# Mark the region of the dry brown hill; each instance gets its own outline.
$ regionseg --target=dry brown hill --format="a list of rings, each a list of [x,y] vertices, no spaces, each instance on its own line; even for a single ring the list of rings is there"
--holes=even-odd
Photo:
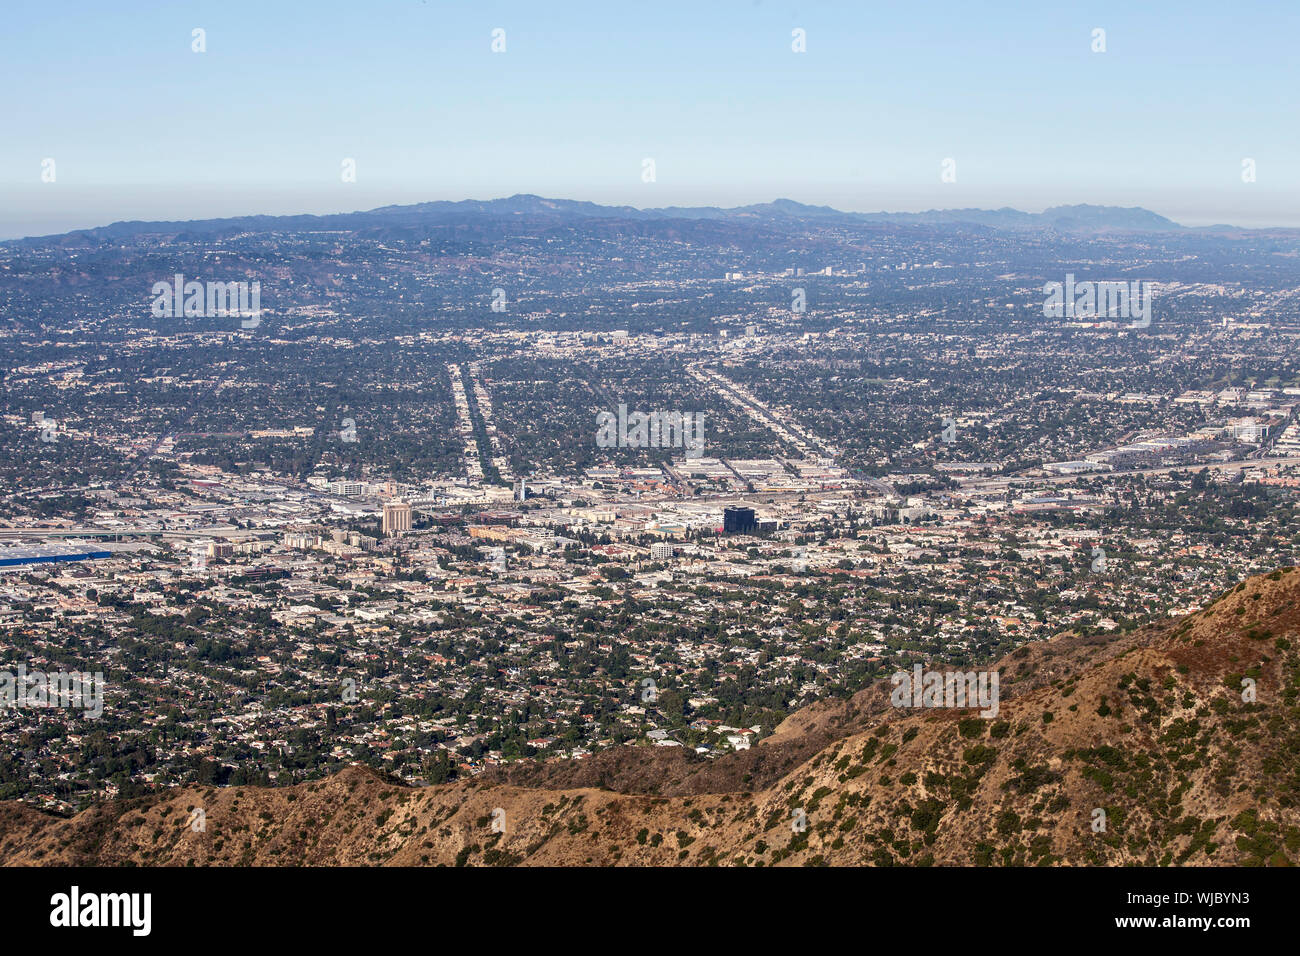
[[[997,664],[1003,697],[996,719],[982,719],[970,710],[892,708],[886,681],[847,700],[822,702],[791,716],[763,746],[709,762],[672,748],[624,747],[581,761],[521,764],[493,775],[437,787],[406,788],[368,769],[351,768],[329,779],[282,789],[181,787],[134,800],[105,803],[63,820],[18,803],[0,804],[0,852],[9,864],[187,865],[552,864],[572,865],[1285,864],[1300,860],[1300,648],[1300,571],[1285,569],[1244,582],[1201,612],[1121,636],[1090,638],[1069,635],[1021,648]],[[196,834],[189,825],[192,807],[204,808],[207,829]],[[1255,701],[1243,700],[1243,681],[1254,681]]]

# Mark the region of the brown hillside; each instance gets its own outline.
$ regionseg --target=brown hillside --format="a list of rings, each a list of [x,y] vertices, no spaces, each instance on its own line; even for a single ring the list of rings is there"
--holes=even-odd
[[[287,789],[184,787],[92,808],[66,820],[18,804],[0,804],[0,851],[13,864],[267,865],[464,864],[664,865],[737,864],[1285,864],[1300,860],[1300,649],[1300,573],[1287,569],[1247,581],[1204,610],[1127,635],[1103,638],[1064,636],[1020,649],[998,664],[1003,700],[996,720],[981,719],[970,710],[900,710],[889,706],[889,682],[793,714],[766,745],[710,762],[673,749],[625,746],[578,762],[521,764],[490,777],[427,788],[403,788],[362,767]],[[206,810],[205,833],[187,826],[194,806]],[[1256,702],[1243,701],[1242,678],[1255,681]],[[1098,810],[1105,812],[1105,830],[1093,831]],[[801,814],[808,825],[797,833],[791,820]]]

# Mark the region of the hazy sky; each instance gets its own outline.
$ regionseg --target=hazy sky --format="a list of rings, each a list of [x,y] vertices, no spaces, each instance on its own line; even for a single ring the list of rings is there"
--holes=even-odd
[[[1145,206],[1184,224],[1300,225],[1299,3],[1292,0],[1117,2],[794,2],[707,0],[692,2],[417,0],[6,2],[0,34],[0,238],[56,232],[124,219],[184,219],[239,214],[347,211],[395,202],[495,197],[524,192],[638,206],[740,204],[784,197],[856,211],[1011,206],[1031,210],[1073,201]],[[356,183],[340,181],[345,157],[356,162]],[[194,28],[206,30],[206,53],[192,52]],[[794,29],[806,30],[806,53],[791,51]],[[955,160],[956,182],[941,182],[941,162]],[[1242,182],[1244,158],[1255,160],[1257,182]],[[1094,28],[1105,29],[1105,53],[1092,52]],[[505,30],[505,53],[490,50],[495,28]],[[656,182],[642,182],[646,158],[654,160]],[[54,182],[41,181],[45,159],[54,159]]]

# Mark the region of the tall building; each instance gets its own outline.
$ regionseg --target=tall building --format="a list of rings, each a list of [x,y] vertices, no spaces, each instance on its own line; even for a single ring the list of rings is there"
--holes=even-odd
[[[405,502],[396,501],[383,504],[382,523],[382,530],[384,535],[389,536],[411,531],[411,505]]]
[[[723,529],[725,533],[740,533],[745,534],[752,533],[756,527],[756,517],[754,509],[739,507],[729,507],[724,509],[724,524]]]

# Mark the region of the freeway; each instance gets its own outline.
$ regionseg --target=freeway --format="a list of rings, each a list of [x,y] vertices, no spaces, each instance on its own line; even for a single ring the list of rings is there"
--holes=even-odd
[[[1277,465],[1300,465],[1300,456],[1265,459],[1236,460],[1227,462],[1205,462],[1116,471],[1102,471],[1071,475],[1027,476],[1010,476],[993,479],[978,479],[962,483],[961,490],[966,491],[989,491],[1005,490],[1013,486],[1022,486],[1041,483],[1056,485],[1098,478],[1108,478],[1144,475],[1160,475],[1178,472],[1193,472],[1207,469],[1213,471],[1232,472]]]

